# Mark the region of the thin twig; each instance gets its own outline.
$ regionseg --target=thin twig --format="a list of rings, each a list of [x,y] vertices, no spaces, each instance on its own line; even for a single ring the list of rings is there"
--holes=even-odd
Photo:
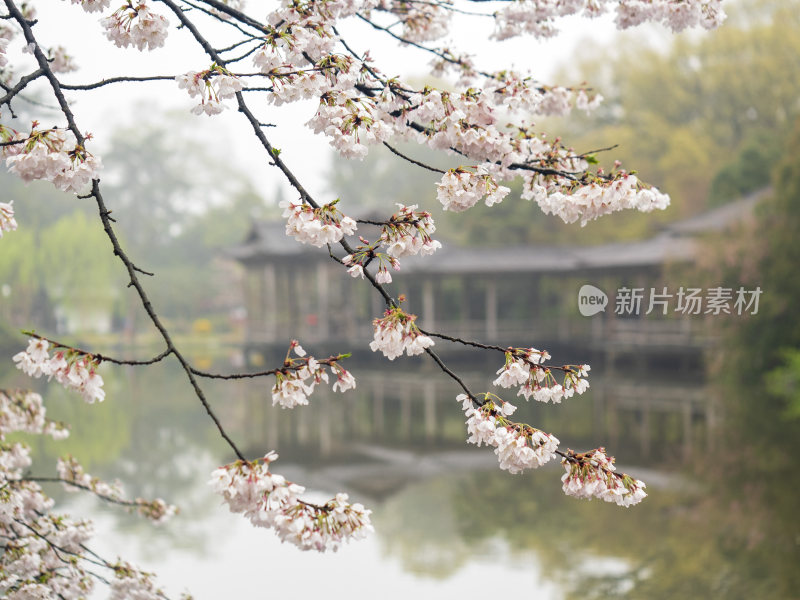
[[[383,141],[383,145],[388,148],[391,152],[409,162],[413,164],[421,167],[430,171],[443,174],[447,173],[447,171],[430,166],[424,163],[418,161],[402,153],[396,149],[387,142]]]

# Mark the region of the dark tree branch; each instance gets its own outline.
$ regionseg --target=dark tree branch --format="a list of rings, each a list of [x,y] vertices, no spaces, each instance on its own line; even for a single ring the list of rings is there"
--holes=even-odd
[[[447,171],[430,166],[424,163],[418,161],[402,153],[389,144],[390,143],[384,141],[383,145],[388,148],[391,152],[410,163],[418,166],[433,172],[445,174]]]
[[[33,72],[22,77],[14,87],[7,88],[8,92],[4,97],[0,98],[0,105],[6,104],[10,107],[11,100],[18,94],[31,82],[44,75],[44,70],[40,68]]]
[[[95,89],[114,83],[127,82],[162,81],[175,81],[175,75],[157,75],[155,76],[121,76],[104,79],[98,82],[87,84],[70,84],[60,83],[61,89],[74,90],[81,90],[83,91]]]
[[[196,395],[215,424],[220,434],[230,446],[239,459],[245,460],[244,456],[225,430],[207,400],[194,375],[188,362],[175,346],[170,334],[161,321],[138,277],[135,266],[123,249],[113,228],[100,188],[99,180],[95,178],[92,182],[91,195],[95,198],[100,218],[106,233],[112,245],[114,254],[120,259],[125,266],[130,279],[130,285],[134,287],[149,318],[164,340],[168,351],[176,357],[185,373]],[[9,12],[22,28],[26,42],[33,45],[34,55],[50,84],[54,94],[73,134],[80,145],[85,145],[85,139],[77,126],[71,109],[64,96],[59,82],[51,70],[49,62],[37,43],[30,26],[12,0],[4,0]],[[177,8],[182,17],[182,12]]]

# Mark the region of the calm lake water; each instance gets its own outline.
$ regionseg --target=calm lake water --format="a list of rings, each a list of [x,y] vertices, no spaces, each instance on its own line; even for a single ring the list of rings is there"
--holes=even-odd
[[[252,528],[241,516],[230,514],[206,483],[213,469],[234,459],[174,364],[166,363],[146,370],[105,366],[106,402],[92,407],[57,386],[29,380],[12,369],[3,372],[2,387],[33,387],[44,396],[49,416],[73,423],[72,437],[62,442],[37,442],[35,474],[51,475],[54,456],[71,452],[95,475],[121,478],[129,495],[159,496],[181,507],[181,514],[160,528],[81,495],[66,494],[57,486],[47,489],[69,513],[93,518],[97,531],[94,548],[107,557],[123,556],[158,574],[161,586],[174,597],[187,590],[197,599],[290,597],[295,598],[468,598],[509,593],[537,599],[598,598],[790,598],[787,574],[796,571],[797,520],[780,524],[789,539],[790,552],[769,553],[759,537],[775,526],[774,514],[755,515],[743,500],[753,490],[732,476],[709,477],[705,462],[719,440],[715,430],[725,410],[721,395],[696,377],[620,370],[609,374],[594,366],[589,393],[558,406],[521,404],[517,417],[559,437],[562,448],[585,449],[604,444],[618,460],[619,468],[647,481],[649,498],[630,509],[565,497],[560,490],[561,467],[556,464],[516,476],[500,470],[491,450],[466,446],[464,416],[455,400],[458,389],[440,373],[409,359],[380,364],[361,362],[356,355],[349,364],[358,382],[357,390],[341,395],[318,389],[307,406],[288,411],[271,407],[271,379],[203,385],[230,434],[252,458],[275,448],[281,456],[272,469],[307,487],[307,499],[322,501],[343,490],[372,509],[376,533],[331,555],[304,552],[279,542],[270,530]],[[499,362],[494,355],[485,365],[453,365],[474,390],[488,390]],[[230,361],[216,358],[214,369],[230,371]]]

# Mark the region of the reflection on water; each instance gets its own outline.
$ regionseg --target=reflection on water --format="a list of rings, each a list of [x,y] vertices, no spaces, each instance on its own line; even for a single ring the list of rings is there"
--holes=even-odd
[[[322,500],[341,490],[374,509],[375,537],[330,556],[305,555],[222,508],[205,483],[212,468],[233,459],[175,367],[167,364],[146,370],[104,367],[108,400],[101,405],[87,406],[75,396],[12,372],[6,374],[2,386],[37,386],[53,416],[73,423],[73,436],[60,443],[40,441],[35,453],[45,458],[70,451],[99,476],[122,478],[130,495],[160,496],[180,505],[183,513],[162,529],[84,498],[50,490],[75,513],[96,516],[99,548],[111,557],[119,555],[138,560],[157,573],[173,594],[189,588],[198,599],[266,597],[280,592],[306,597],[389,598],[421,597],[458,598],[495,593],[499,584],[537,598],[790,598],[780,579],[792,568],[793,554],[772,557],[756,551],[761,520],[737,502],[727,478],[701,483],[685,467],[702,463],[713,444],[721,410],[720,399],[699,381],[662,379],[643,372],[592,373],[590,392],[556,407],[521,403],[516,417],[557,435],[565,448],[584,449],[605,444],[625,470],[648,481],[649,499],[631,509],[567,498],[560,492],[560,469],[556,464],[518,476],[499,471],[491,450],[466,447],[463,413],[454,399],[459,390],[430,367],[399,360],[392,371],[351,364],[359,388],[344,395],[317,390],[308,406],[289,411],[270,406],[270,382],[257,380],[205,386],[228,431],[252,457],[276,448],[281,456],[274,469],[309,488],[310,498]],[[458,366],[472,390],[488,389],[498,364]]]

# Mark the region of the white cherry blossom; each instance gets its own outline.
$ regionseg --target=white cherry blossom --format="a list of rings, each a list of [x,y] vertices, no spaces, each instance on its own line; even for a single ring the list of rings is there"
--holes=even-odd
[[[598,498],[625,507],[637,504],[647,496],[645,490],[646,484],[625,474],[617,473],[613,457],[606,456],[604,448],[600,448],[581,454],[572,453],[561,461],[566,471],[562,477],[562,489],[566,495],[587,499]]]
[[[372,351],[381,351],[389,360],[393,360],[404,352],[409,356],[420,354],[434,345],[433,339],[421,333],[415,323],[416,315],[406,314],[398,306],[386,310],[383,317],[373,320],[374,338],[370,345]]]
[[[282,476],[269,471],[269,467],[279,456],[271,451],[263,459],[251,461],[238,461],[215,470],[212,474],[210,483],[228,505],[231,512],[242,513],[254,526],[272,528],[283,541],[287,541],[304,550],[316,550],[321,552],[329,549],[336,550],[343,542],[364,537],[373,530],[370,520],[371,512],[358,503],[349,504],[347,494],[340,493],[333,499],[322,505],[306,503],[298,497],[305,491],[304,487],[288,481]]]
[[[99,12],[109,7],[111,0],[71,0],[72,4],[79,4],[86,12],[90,13],[95,12]]]
[[[293,339],[282,368],[275,371],[276,382],[272,390],[272,397],[273,405],[279,405],[283,408],[293,409],[297,406],[304,406],[309,404],[308,398],[313,392],[316,386],[322,382],[329,383],[329,376],[325,369],[326,364],[330,367],[330,373],[336,377],[332,387],[333,391],[345,392],[356,387],[356,382],[352,374],[342,367],[338,361],[348,355],[343,355],[319,361],[312,356],[306,357],[306,352],[297,341]],[[300,358],[291,357],[292,351]]]
[[[353,235],[357,228],[357,223],[351,218],[342,214],[336,207],[338,200],[316,209],[299,201],[283,201],[278,205],[285,210],[282,216],[287,217],[286,234],[304,243],[308,243],[317,247],[338,242],[346,235]]]
[[[137,0],[124,5],[118,9],[110,16],[101,20],[107,38],[118,47],[124,47],[135,46],[139,51],[150,50],[163,46],[167,36],[168,20],[163,16],[151,11],[144,0]],[[83,7],[88,10],[86,2]]]
[[[556,457],[559,440],[553,436],[527,425],[512,422],[506,418],[515,413],[516,407],[497,398],[489,399],[489,394],[485,395],[484,403],[480,405],[466,394],[461,394],[456,398],[462,405],[467,421],[468,442],[478,446],[485,445],[494,446],[500,468],[514,474],[541,466]]]
[[[6,203],[0,202],[0,238],[2,238],[4,232],[13,231],[17,229],[17,222],[14,216],[13,201]]]
[[[191,98],[199,97],[201,102],[191,109],[194,114],[205,114],[210,116],[221,113],[226,107],[221,100],[231,98],[243,89],[244,85],[241,80],[222,67],[215,64],[210,68],[200,72],[191,71],[176,78],[179,88],[187,90]]]
[[[423,211],[417,211],[418,205],[406,206],[398,203],[399,209],[382,228],[381,241],[386,248],[387,254],[395,258],[411,255],[430,255],[442,246],[440,242],[431,237],[436,230],[433,218],[430,213]]]
[[[50,343],[44,339],[31,338],[26,350],[15,355],[13,360],[21,370],[31,377],[38,378],[44,375],[49,378],[54,378],[66,388],[79,392],[87,403],[102,402],[105,397],[102,378],[96,371],[99,365],[98,361],[94,357],[69,349],[57,350],[53,357],[49,356]]]

